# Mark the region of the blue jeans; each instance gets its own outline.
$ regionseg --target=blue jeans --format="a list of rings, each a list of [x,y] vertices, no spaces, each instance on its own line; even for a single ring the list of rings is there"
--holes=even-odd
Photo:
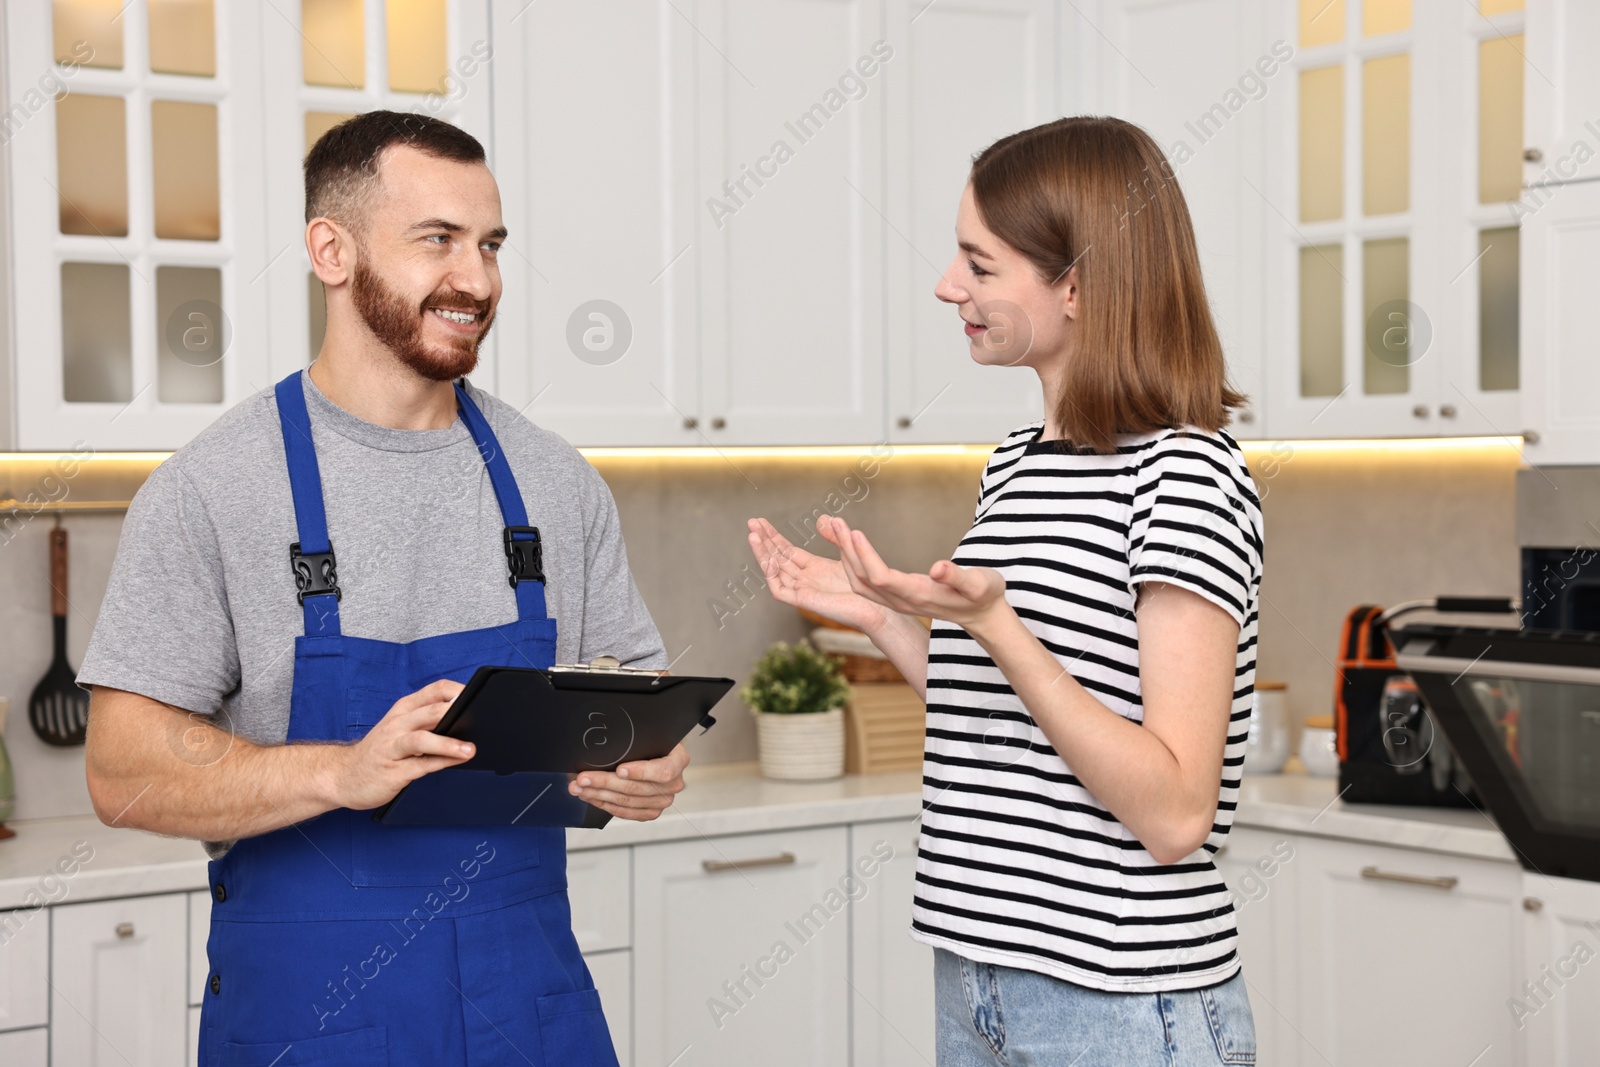
[[[1167,993],[1113,993],[1086,988],[1037,972],[972,961],[936,947],[935,959],[937,1067],[1190,1067],[1194,1065],[1255,1064],[1254,1023],[1241,972],[1221,984],[1205,989]]]

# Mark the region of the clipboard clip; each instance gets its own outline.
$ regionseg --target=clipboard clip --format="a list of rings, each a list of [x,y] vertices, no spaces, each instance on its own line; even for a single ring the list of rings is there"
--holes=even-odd
[[[555,664],[548,670],[568,672],[645,675],[659,677],[661,673],[654,669],[629,667],[621,666],[617,656],[603,655],[594,658],[590,664]]]

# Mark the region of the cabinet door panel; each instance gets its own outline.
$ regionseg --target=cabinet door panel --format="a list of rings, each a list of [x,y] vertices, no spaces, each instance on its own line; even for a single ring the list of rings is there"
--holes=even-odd
[[[587,953],[626,948],[630,943],[630,850],[626,848],[571,850],[568,855],[568,881],[574,934],[582,951]]]
[[[848,1061],[848,909],[841,881],[846,874],[847,836],[843,826],[638,846],[635,850],[635,1040],[637,1062],[667,1064],[682,1056],[698,1064],[834,1067]]]
[[[1278,90],[1295,74],[1282,63],[1287,45],[1274,55],[1260,5],[1252,0],[1181,0],[1177,2],[1130,2],[1122,5],[1117,48],[1123,55],[1109,57],[1120,101],[1113,113],[1145,128],[1164,150],[1183,190],[1193,224],[1207,292],[1235,386],[1252,398],[1247,421],[1233,428],[1237,435],[1261,437],[1263,278],[1261,256],[1266,110],[1259,97]],[[1223,122],[1208,108],[1223,101]]]
[[[693,182],[695,28],[673,5],[644,0],[547,0],[494,6],[495,168],[510,236],[499,258],[505,289],[496,323],[499,395],[535,422],[581,446],[703,444],[702,435],[683,423],[700,411],[695,277],[705,250],[696,240],[696,214],[702,197]]]
[[[185,893],[57,906],[52,914],[52,1062],[87,1067],[167,1067],[184,1061],[189,1024],[185,993],[188,907]]]
[[[48,1067],[49,1032],[45,1029],[37,1028],[26,1030],[0,1033],[0,1062],[10,1067]]]
[[[1517,1040],[1506,1002],[1512,991],[1521,908],[1521,872],[1511,864],[1323,839],[1301,838],[1296,863],[1300,895],[1299,1064],[1339,1063],[1473,1062],[1479,1067],[1515,1064]]]
[[[1524,965],[1521,979],[1507,1007],[1526,1034],[1526,1064],[1572,1067],[1588,1062],[1600,1046],[1600,977],[1593,963],[1600,952],[1600,884],[1555,878],[1524,871]]]
[[[881,8],[871,0],[770,0],[762,5],[723,0],[699,5],[706,40],[699,50],[699,167],[694,199],[700,246],[704,373],[702,428],[712,444],[829,444],[878,441],[883,435],[883,193],[882,142],[886,76],[903,55],[883,58]]]
[[[49,919],[43,908],[0,912],[0,1030],[13,1030],[46,1025],[49,1021],[48,1000]]]
[[[1232,893],[1239,932],[1238,949],[1251,1003],[1258,1043],[1257,1062],[1267,1064],[1290,1062],[1288,1050],[1293,1047],[1293,1021],[1297,1008],[1295,973],[1296,857],[1303,846],[1297,837],[1245,827],[1233,827],[1223,850],[1214,860]]]
[[[916,863],[916,822],[900,819],[854,825],[850,829],[850,859],[858,874],[876,868],[871,877],[862,876],[866,892],[852,904],[851,982],[853,1063],[893,1067],[922,1067],[935,1061],[933,949],[909,937]]]
[[[198,891],[188,894],[188,1004],[197,1005],[202,1003],[209,971],[207,947],[212,900],[210,891]]]
[[[602,1005],[621,1067],[632,1067],[632,966],[631,951],[621,950],[584,955],[585,960],[601,998]]]
[[[1523,426],[1537,431],[1538,441],[1524,444],[1525,459],[1536,465],[1584,464],[1600,462],[1600,410],[1592,400],[1600,391],[1600,351],[1593,326],[1593,299],[1600,286],[1600,182],[1530,190],[1528,197],[1541,196],[1544,203],[1525,219],[1522,227],[1520,349],[1532,357],[1524,361],[1522,396]]]
[[[888,220],[888,323],[890,435],[894,441],[997,443],[1007,432],[1041,415],[1038,376],[1026,367],[983,367],[974,362],[957,310],[933,297],[933,289],[956,253],[954,230],[958,204],[974,155],[1000,137],[1059,117],[1056,5],[1042,0],[996,0],[982,4],[928,4],[921,0],[889,0],[889,28],[898,56],[888,67],[890,95],[887,137]]]

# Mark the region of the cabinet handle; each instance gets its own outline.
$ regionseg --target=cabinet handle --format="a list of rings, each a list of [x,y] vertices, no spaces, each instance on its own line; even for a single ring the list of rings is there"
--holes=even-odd
[[[725,429],[726,423],[725,417],[717,416],[711,420],[711,427],[715,430]]]
[[[1444,418],[1454,418],[1457,413],[1457,408],[1452,404],[1442,404],[1439,409],[1439,415]]]
[[[1444,890],[1452,890],[1458,883],[1458,878],[1454,876],[1431,877],[1384,871],[1374,866],[1367,866],[1360,871],[1361,877],[1365,879],[1396,882]]]
[[[690,430],[696,429],[698,426],[698,418],[693,416],[684,417],[683,424],[683,428]]]
[[[1531,913],[1535,913],[1541,911],[1543,907],[1543,903],[1541,899],[1532,897],[1524,897],[1522,904],[1524,910]]]
[[[135,928],[133,923],[129,922],[121,922],[115,928],[115,934],[120,939],[127,939],[132,938],[135,934]]]
[[[736,862],[723,860],[702,860],[702,867],[707,873],[712,873],[756,867],[791,865],[796,862],[796,855],[787,851],[774,855]]]
[[[1525,162],[1532,163],[1538,163],[1542,161],[1544,157],[1542,150],[1538,147],[1527,147],[1523,153],[1523,158]]]
[[[1255,416],[1252,410],[1246,409],[1239,413],[1238,419],[1241,424],[1252,424],[1255,420]]]
[[[896,420],[896,424],[899,429],[907,429],[911,427],[912,423],[912,417],[901,415]]]
[[[1415,418],[1427,418],[1429,414],[1428,406],[1421,404],[1413,406],[1412,413]]]
[[[1538,431],[1533,429],[1525,429],[1521,434],[1524,444],[1531,445],[1537,445],[1540,441],[1540,435]]]

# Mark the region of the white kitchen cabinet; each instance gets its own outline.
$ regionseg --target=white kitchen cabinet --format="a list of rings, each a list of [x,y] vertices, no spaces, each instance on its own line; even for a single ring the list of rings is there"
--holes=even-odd
[[[762,1065],[769,1067],[834,1067],[849,1060],[848,899],[842,886],[848,859],[845,826],[740,835],[636,846],[634,860],[635,1059],[643,1064]]]
[[[49,919],[47,911],[41,908],[0,912],[0,1032],[46,1025],[49,1020]]]
[[[188,1004],[198,1006],[203,1002],[209,971],[207,948],[212,901],[211,892],[207,890],[188,893],[188,937],[187,976]]]
[[[702,0],[696,10],[703,41],[696,61],[698,114],[696,185],[691,189],[698,238],[702,373],[701,430],[711,444],[828,444],[878,441],[883,435],[883,260],[886,235],[882,213],[884,112],[887,73],[905,57],[886,39],[878,0]]]
[[[188,1010],[188,1015],[186,1063],[189,1067],[198,1067],[198,1057],[200,1038],[202,1009],[198,1006],[190,1006]]]
[[[851,907],[851,1022],[853,1063],[878,1067],[923,1067],[935,1060],[934,965],[932,948],[910,937],[917,850],[916,821],[899,819],[851,825],[849,859],[863,888]]]
[[[974,362],[957,309],[934,298],[933,289],[954,257],[957,208],[974,155],[1000,137],[1059,117],[1064,111],[1062,65],[1071,61],[1061,53],[1058,5],[1050,0],[996,0],[982,4],[929,4],[922,0],[888,0],[888,38],[896,57],[884,66],[889,109],[885,140],[887,189],[885,202],[875,204],[888,220],[886,285],[889,436],[893,442],[998,442],[1012,429],[1042,416],[1038,375],[1024,367],[981,366]]]
[[[42,1028],[0,1033],[0,1062],[9,1067],[48,1067],[49,1057],[49,1031]]]
[[[1600,904],[1600,883],[1548,877],[1534,872],[1523,872],[1524,958],[1522,977],[1503,1010],[1511,1015],[1514,1027],[1525,1034],[1528,1065],[1577,1065],[1590,1062],[1600,1046]]]
[[[1302,1064],[1471,1063],[1476,1067],[1507,1067],[1519,1063],[1517,1034],[1506,1006],[1519,968],[1522,883],[1520,870],[1511,864],[1373,845],[1297,836],[1292,866],[1299,886],[1297,1056],[1283,1060]]]
[[[1600,406],[1593,402],[1600,393],[1600,347],[1594,327],[1594,294],[1600,290],[1600,181],[1529,189],[1525,202],[1540,198],[1539,206],[1522,221],[1521,350],[1539,356],[1526,362],[1522,392],[1522,428],[1533,430],[1538,438],[1525,440],[1524,457],[1535,466],[1600,463]]]
[[[60,1067],[166,1067],[183,1062],[189,1027],[186,987],[188,910],[186,894],[175,893],[56,906],[52,914],[51,968],[53,992],[51,1006],[52,1063]]]
[[[1116,52],[1108,57],[1108,80],[1115,86],[1113,114],[1142,126],[1160,145],[1174,169],[1191,215],[1209,302],[1227,359],[1232,382],[1252,400],[1232,429],[1237,436],[1263,437],[1263,363],[1264,267],[1262,256],[1267,110],[1260,99],[1294,76],[1281,59],[1290,51],[1280,39],[1277,56],[1262,0],[1124,0],[1116,9]],[[1220,114],[1206,110],[1220,102]]]
[[[632,978],[632,953],[626,949],[614,951],[586,954],[584,958],[601,998],[602,1007],[609,1027],[620,1067],[632,1067],[632,1027],[633,1005]]]
[[[627,948],[631,942],[631,880],[630,851],[627,847],[569,851],[567,861],[568,883],[573,930],[581,952],[588,953]]]
[[[1296,918],[1298,904],[1295,861],[1304,844],[1285,834],[1246,827],[1233,827],[1224,847],[1213,859],[1232,894],[1239,934],[1238,950],[1251,1004],[1257,1038],[1257,1062],[1263,1064],[1290,1063],[1295,1032],[1293,1022],[1298,1010],[1295,968]]]
[[[169,449],[183,444],[233,404],[265,384],[268,312],[255,278],[267,263],[259,206],[264,198],[260,23],[275,17],[258,4],[215,4],[215,76],[150,73],[146,10],[113,22],[123,58],[114,65],[86,39],[74,46],[78,62],[54,65],[52,5],[38,3],[4,4],[10,205],[6,235],[15,259],[11,276],[10,373],[14,376],[16,448],[47,451]]]
[[[701,425],[697,271],[704,253],[699,232],[705,194],[696,183],[694,66],[700,45],[693,22],[674,6],[647,0],[621,0],[601,5],[578,0],[546,0],[537,4],[497,4],[493,6],[494,165],[509,237],[499,257],[505,289],[490,340],[497,354],[493,391],[532,420],[578,445],[701,445]],[[602,42],[605,47],[574,47],[574,42]],[[700,62],[720,62],[709,52]]]
[[[1587,0],[1536,0],[1527,4],[1525,23],[1525,48],[1529,67],[1540,73],[1526,80],[1524,95],[1524,140],[1531,152],[1525,156],[1524,180],[1529,186],[1600,178],[1600,67],[1593,62],[1592,45],[1600,36],[1600,7]],[[1537,187],[1529,190],[1528,202],[1536,204],[1543,194]]]

